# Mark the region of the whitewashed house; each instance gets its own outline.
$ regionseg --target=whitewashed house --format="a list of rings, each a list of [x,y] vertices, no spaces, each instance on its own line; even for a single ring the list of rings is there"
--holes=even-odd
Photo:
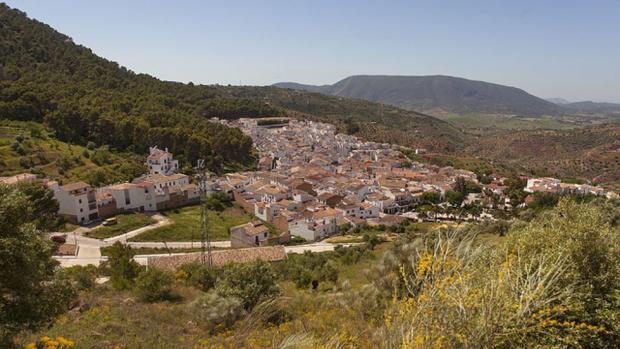
[[[59,205],[58,213],[68,219],[71,223],[78,224],[86,224],[99,219],[95,190],[89,185],[83,182],[76,182],[62,186],[58,186],[58,182],[53,181],[48,183],[48,187],[54,192],[54,198],[58,201]]]
[[[168,152],[168,148],[164,150],[158,149],[156,145],[155,147],[149,147],[149,153],[146,164],[151,175],[170,175],[178,170],[178,160],[174,160],[172,153]]]

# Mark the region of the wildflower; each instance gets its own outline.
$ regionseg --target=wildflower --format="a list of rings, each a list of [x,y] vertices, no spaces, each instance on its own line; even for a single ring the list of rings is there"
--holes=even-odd
[[[178,282],[184,281],[188,279],[188,275],[185,271],[179,270],[181,271],[177,271],[174,276],[175,276],[175,280]]]
[[[424,277],[427,272],[430,268],[432,264],[432,256],[430,255],[424,255],[420,260],[416,268],[416,274],[420,277]]]
[[[23,348],[26,349],[37,349],[36,344],[34,343],[30,343],[28,344]]]
[[[56,338],[56,342],[57,340],[63,348],[68,348],[66,349],[73,348],[75,345],[76,344],[72,341],[63,337],[59,336]]]

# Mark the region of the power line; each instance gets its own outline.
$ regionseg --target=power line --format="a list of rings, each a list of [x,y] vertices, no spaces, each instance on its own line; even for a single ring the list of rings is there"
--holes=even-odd
[[[201,210],[201,225],[200,229],[201,233],[200,235],[201,241],[201,263],[207,263],[209,267],[212,267],[212,257],[210,239],[208,228],[208,209],[207,205],[208,187],[208,172],[205,165],[205,162],[202,158],[197,161],[196,171],[199,182],[198,188],[199,187]]]

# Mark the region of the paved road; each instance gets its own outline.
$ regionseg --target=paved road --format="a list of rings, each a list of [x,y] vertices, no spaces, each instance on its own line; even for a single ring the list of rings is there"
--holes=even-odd
[[[137,229],[121,235],[101,240],[84,236],[83,234],[91,230],[90,228],[81,227],[70,233],[67,233],[67,244],[76,244],[78,247],[78,251],[76,256],[59,256],[53,257],[59,261],[62,267],[68,267],[76,265],[97,265],[108,258],[101,255],[100,247],[110,246],[116,242],[127,244],[134,248],[139,248],[143,247],[150,248],[196,248],[200,247],[200,242],[132,242],[127,240],[147,231],[173,223],[166,217],[160,214],[156,214],[152,217],[158,221],[151,225]],[[325,242],[317,242],[301,245],[289,246],[285,246],[286,253],[304,253],[305,251],[320,252],[333,251],[336,244],[332,244]],[[232,245],[229,240],[224,241],[212,241],[210,246],[222,248],[228,248]],[[147,255],[138,255],[134,257],[138,263],[145,264]],[[340,244],[344,246],[349,246],[355,244]],[[184,254],[186,253],[173,253],[173,255]],[[160,255],[170,255],[168,254],[157,254]]]

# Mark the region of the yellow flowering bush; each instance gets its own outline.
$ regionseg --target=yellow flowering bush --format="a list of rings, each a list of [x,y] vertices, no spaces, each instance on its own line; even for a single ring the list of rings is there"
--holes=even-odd
[[[28,349],[71,349],[75,347],[75,342],[61,336],[58,336],[54,339],[48,336],[42,336],[38,341],[28,344],[23,348]]]

